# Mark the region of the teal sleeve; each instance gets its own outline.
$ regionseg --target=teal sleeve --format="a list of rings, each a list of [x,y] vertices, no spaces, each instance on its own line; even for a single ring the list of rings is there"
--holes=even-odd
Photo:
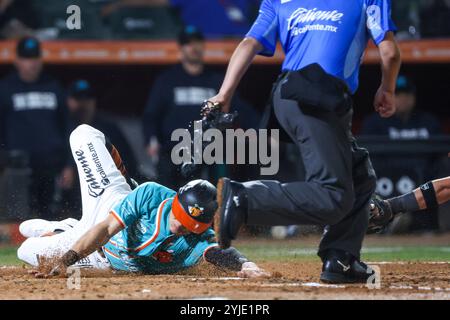
[[[141,185],[129,194],[118,204],[113,209],[113,214],[125,227],[131,225],[145,214],[147,214],[152,207],[158,207],[163,200],[174,196],[175,192],[172,190],[153,182],[149,182]]]
[[[218,243],[216,241],[214,231],[211,229],[209,229],[201,235],[200,240],[195,246],[191,252],[187,257],[184,263],[184,267],[190,267],[195,265],[199,263],[204,254],[209,248],[218,246]]]

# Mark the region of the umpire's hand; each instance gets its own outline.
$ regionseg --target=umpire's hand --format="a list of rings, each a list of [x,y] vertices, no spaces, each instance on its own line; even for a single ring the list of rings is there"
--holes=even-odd
[[[375,96],[374,102],[374,106],[375,110],[379,113],[381,117],[386,118],[390,117],[395,114],[396,110],[395,99],[394,93],[386,90],[381,86],[380,86]]]

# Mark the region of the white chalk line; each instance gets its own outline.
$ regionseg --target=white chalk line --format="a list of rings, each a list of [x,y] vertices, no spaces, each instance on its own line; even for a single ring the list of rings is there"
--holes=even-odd
[[[361,250],[363,254],[372,253],[392,253],[404,251],[409,249],[411,247],[405,246],[397,246],[393,247],[363,247]],[[302,249],[296,249],[287,251],[287,255],[315,255],[317,252],[317,250],[312,248],[306,248]],[[436,251],[445,252],[450,252],[450,247],[421,247],[424,249],[429,248]],[[277,250],[266,250],[265,253],[267,255],[280,255],[280,252]]]
[[[322,288],[345,289],[349,286],[343,285],[323,284],[321,283],[310,282],[308,283],[271,283],[261,284],[262,287],[309,287]],[[450,288],[435,287],[417,286],[409,286],[405,285],[401,286],[395,286],[393,285],[383,289],[400,290],[410,290],[427,291],[431,291],[450,292]],[[382,289],[384,288],[379,288]]]
[[[306,287],[321,288],[344,289],[349,287],[345,285],[326,284],[314,282],[287,282],[285,283],[266,283],[258,284],[258,286],[265,287],[275,287],[273,288],[282,287]],[[400,290],[408,290],[427,291],[446,292],[450,292],[450,287],[436,287],[420,286],[398,285],[392,285],[383,289]],[[217,280],[218,281],[240,281],[247,280],[246,278],[232,277],[215,277],[211,278],[185,278],[186,280],[197,281]]]

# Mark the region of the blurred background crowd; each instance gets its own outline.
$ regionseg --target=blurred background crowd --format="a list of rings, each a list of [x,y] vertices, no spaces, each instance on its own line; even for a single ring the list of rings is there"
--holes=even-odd
[[[83,123],[89,124],[104,132],[121,153],[130,175],[140,182],[153,180],[176,189],[185,180],[170,160],[170,135],[175,128],[186,128],[199,117],[201,102],[217,93],[223,77],[225,65],[207,65],[204,58],[205,41],[240,38],[247,32],[258,12],[259,0],[0,0],[0,38],[16,40],[16,53],[13,65],[0,66],[0,204],[0,221],[12,221],[38,217],[53,220],[81,216],[80,195],[75,164],[71,156],[68,138],[72,129]],[[398,111],[392,118],[382,119],[374,113],[371,104],[377,72],[376,66],[366,66],[361,73],[361,92],[355,96],[355,116],[354,131],[370,151],[379,178],[377,192],[385,198],[408,192],[422,182],[450,174],[447,153],[450,149],[450,112],[450,98],[449,63],[437,65],[404,66],[397,82],[396,101]],[[177,42],[180,63],[164,66],[46,66],[43,61],[42,41],[56,41],[60,39],[87,40],[137,40],[146,41],[171,40]],[[393,15],[398,27],[398,40],[450,39],[450,0],[393,0]],[[243,85],[232,104],[239,113],[238,127],[258,129],[261,114],[280,66],[256,66],[244,80]],[[388,232],[437,232],[450,230],[449,207],[444,207],[427,215],[411,213],[396,221]],[[241,181],[259,178],[259,167],[243,165],[217,165],[203,170],[201,176],[215,182],[219,177],[228,176]],[[281,144],[280,171],[275,178],[284,181],[298,180],[303,173],[297,150],[288,144]],[[72,3],[82,7],[82,29],[67,30],[65,9]],[[282,236],[293,236],[299,232],[317,231],[313,228],[299,229],[293,226],[281,231]],[[270,232],[256,229],[249,232]]]
[[[247,32],[258,12],[260,0],[100,0],[0,0],[0,35],[4,38],[16,37],[31,32],[42,39],[62,39],[73,38],[96,39],[162,39],[175,38],[182,25],[191,25],[197,27],[209,39],[240,37]],[[450,0],[394,0],[392,4],[392,15],[397,24],[399,31],[397,37],[401,39],[411,39],[445,37],[450,36]],[[79,5],[83,10],[83,22],[84,28],[78,32],[69,32],[66,27],[65,18],[61,15],[61,11],[65,12],[67,7],[73,4]]]

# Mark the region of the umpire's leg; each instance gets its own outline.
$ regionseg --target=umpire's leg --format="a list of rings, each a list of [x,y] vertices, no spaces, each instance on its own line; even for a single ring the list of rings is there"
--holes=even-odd
[[[363,235],[367,226],[367,217],[355,220],[352,209],[355,203],[355,191],[353,187],[352,175],[353,151],[348,129],[350,125],[351,115],[351,102],[341,114],[321,111],[314,108],[304,107],[299,107],[296,101],[281,99],[280,94],[280,84],[274,93],[273,101],[275,114],[280,124],[299,148],[305,165],[306,177],[305,182],[283,183],[276,181],[259,181],[244,183],[248,196],[248,224],[265,225],[311,224],[339,226],[331,229],[324,237],[322,248],[329,248],[345,250],[358,258]]]
[[[352,171],[355,197],[355,201],[351,212],[342,220],[338,223],[333,225],[326,225],[319,249],[319,255],[323,260],[328,249],[342,249],[349,252],[359,260],[362,243],[368,226],[369,212],[369,202],[376,188],[376,175],[369,158],[369,154],[367,150],[359,147],[352,136],[349,127],[349,135],[352,141],[352,157],[353,167]]]

